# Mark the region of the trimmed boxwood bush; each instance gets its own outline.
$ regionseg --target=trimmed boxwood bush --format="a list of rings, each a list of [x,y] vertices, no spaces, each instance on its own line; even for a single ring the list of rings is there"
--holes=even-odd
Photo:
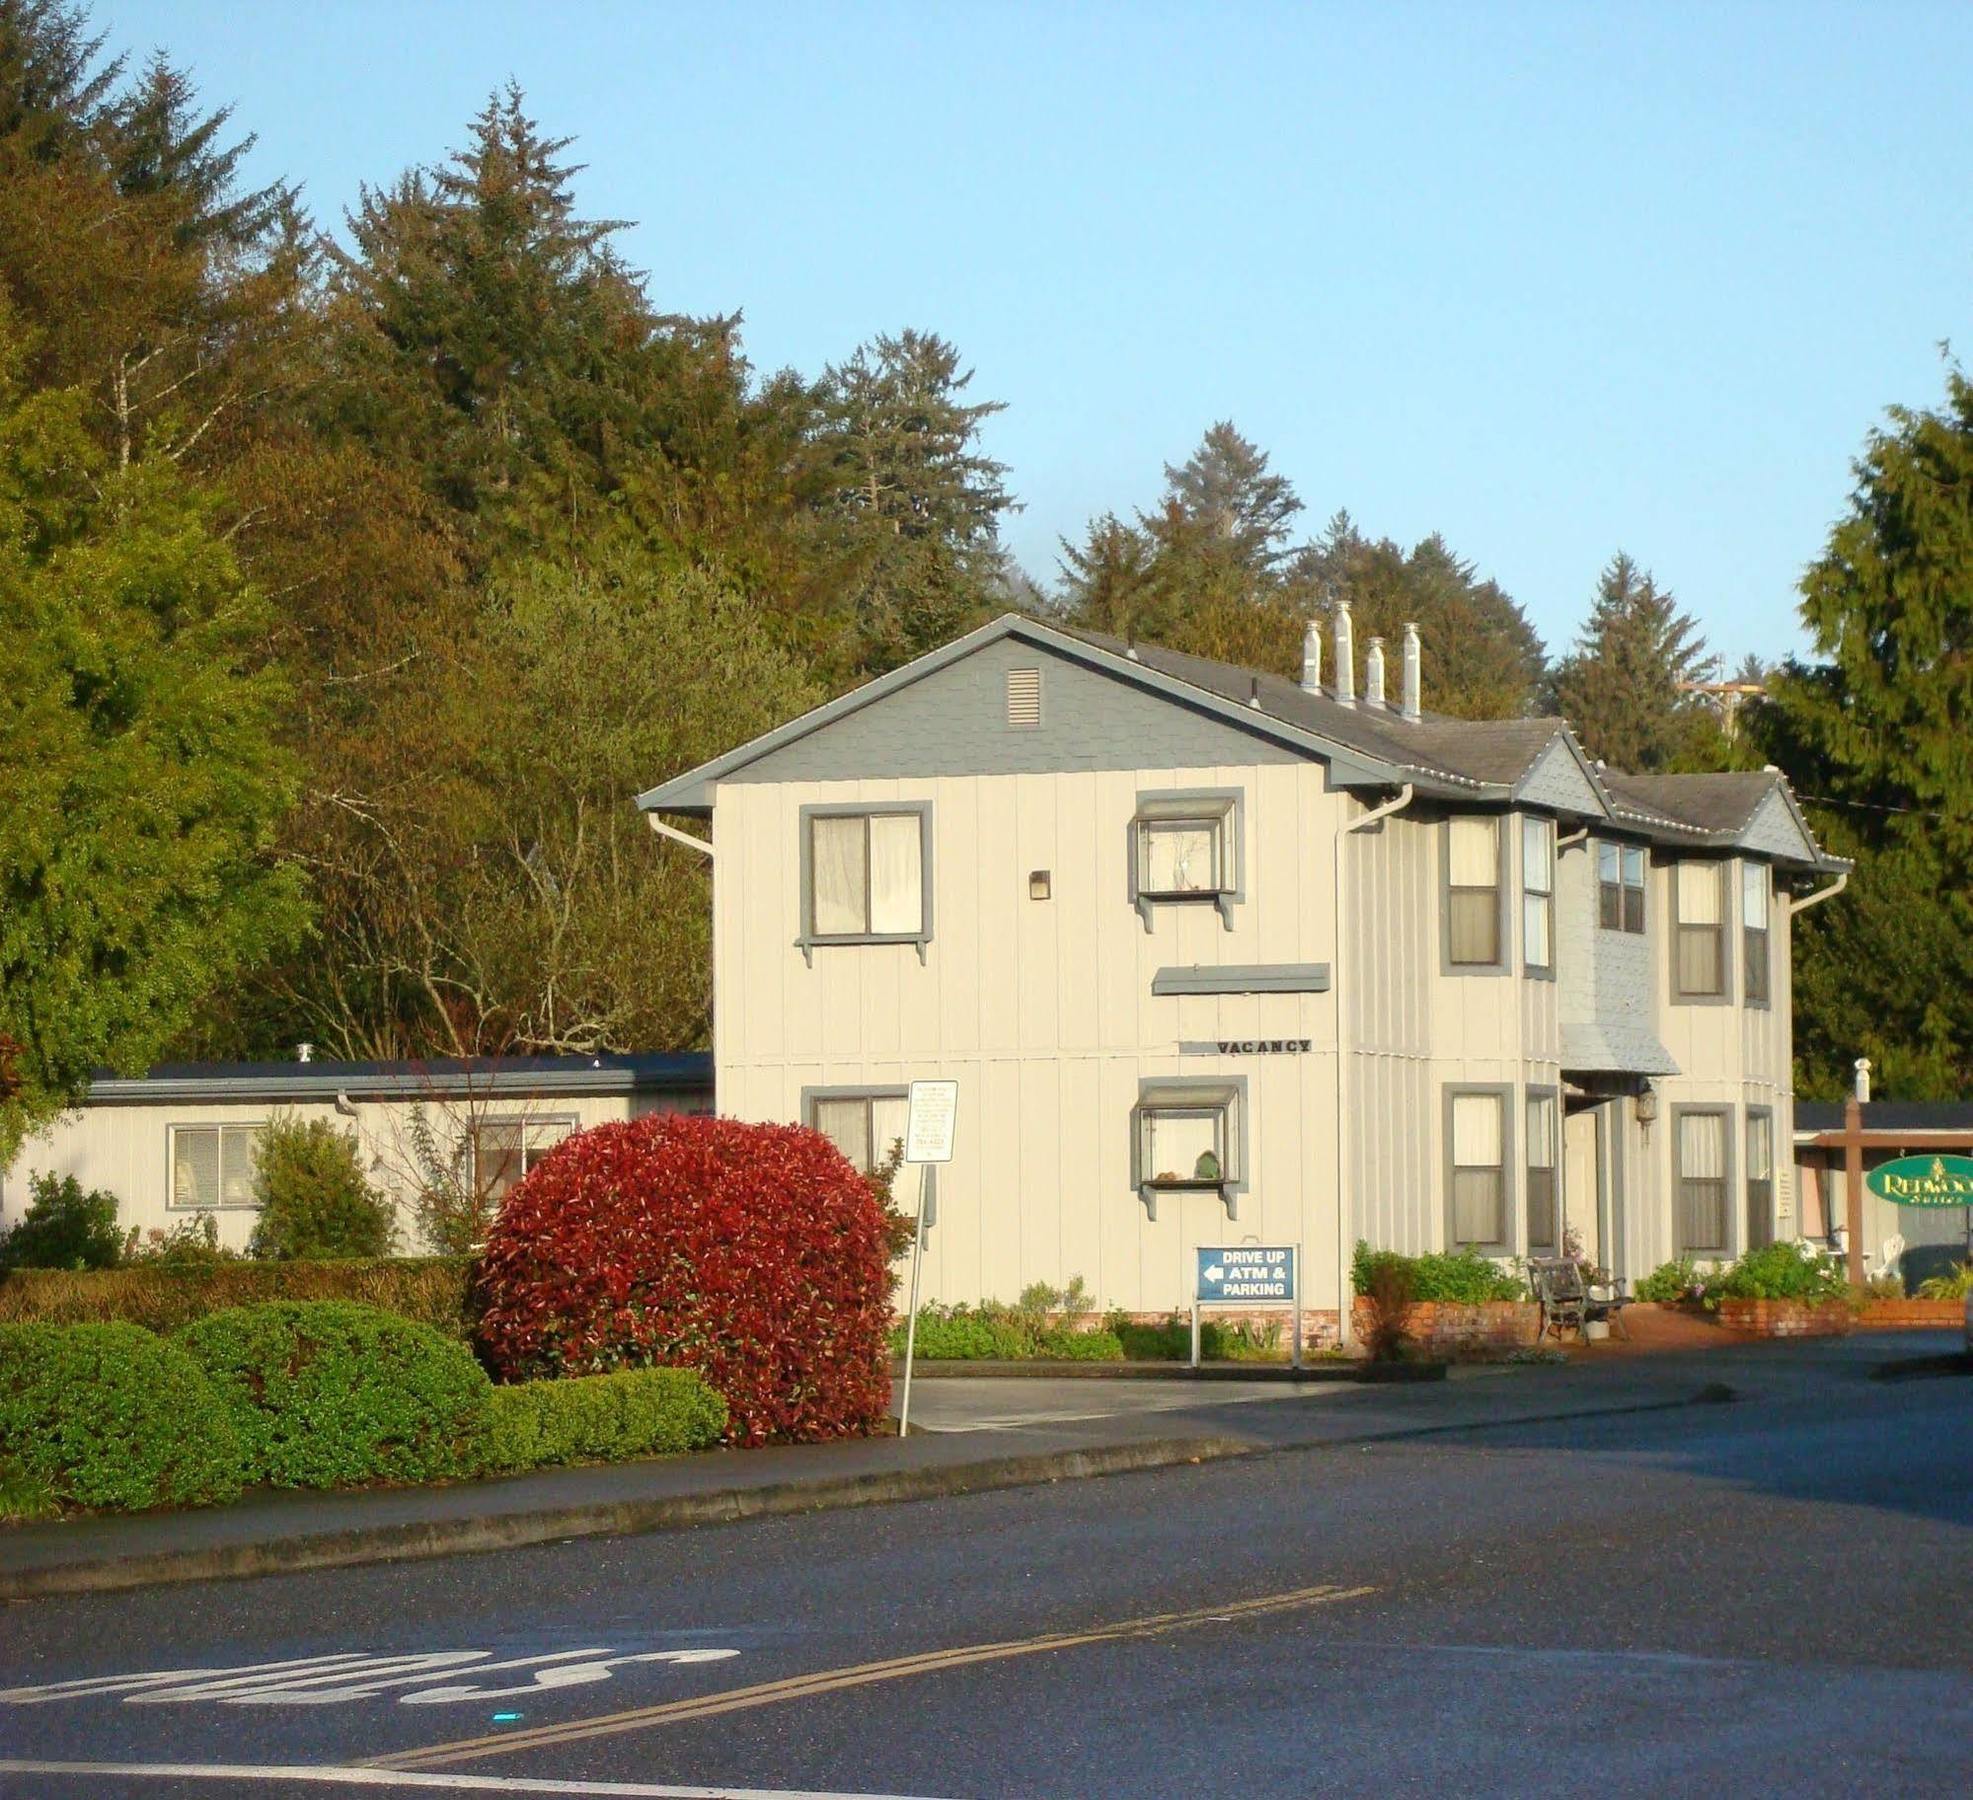
[[[652,1368],[496,1387],[492,1390],[484,1466],[498,1473],[579,1461],[608,1461],[701,1449],[717,1442],[727,1426],[727,1406],[694,1371]]]
[[[489,1407],[489,1382],[467,1349],[426,1327],[378,1309],[345,1302],[273,1303],[216,1312],[181,1329],[173,1339],[203,1368],[233,1418],[248,1479],[284,1486],[318,1488],[375,1481],[417,1482],[469,1474],[479,1467]]]
[[[874,1189],[825,1137],[808,1128],[685,1115],[652,1115],[589,1129],[561,1145],[516,1184],[490,1234],[482,1262],[479,1338],[485,1356],[506,1381],[655,1365],[695,1367],[730,1406],[730,1435],[739,1441],[812,1440],[872,1429],[887,1416],[890,1278],[886,1215]]]
[[[223,1308],[277,1301],[350,1300],[396,1312],[461,1340],[469,1338],[468,1297],[472,1264],[463,1256],[340,1261],[236,1262],[179,1265],[152,1263],[89,1272],[17,1269],[0,1274],[0,1321],[67,1323],[123,1321],[164,1333]]]
[[[203,1504],[233,1498],[241,1487],[241,1451],[232,1417],[195,1359],[133,1324],[0,1324],[0,1489],[16,1513],[67,1508],[132,1510]]]

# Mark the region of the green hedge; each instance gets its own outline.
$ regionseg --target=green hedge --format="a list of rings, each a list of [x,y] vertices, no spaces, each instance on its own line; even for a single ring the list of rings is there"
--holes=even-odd
[[[348,1300],[394,1312],[464,1341],[470,1336],[469,1293],[472,1259],[450,1257],[298,1262],[241,1262],[180,1266],[142,1265],[87,1272],[15,1269],[0,1275],[0,1322],[87,1323],[121,1321],[164,1334],[222,1309],[279,1301]]]
[[[127,1510],[205,1504],[237,1496],[242,1482],[241,1449],[232,1419],[197,1363],[184,1352],[133,1324],[0,1324],[0,1515],[27,1516],[70,1508]]]
[[[1045,1315],[988,1301],[976,1308],[963,1304],[926,1306],[919,1313],[913,1349],[915,1357],[928,1361],[1007,1360],[1123,1360],[1126,1348],[1111,1329],[1086,1330],[1064,1325],[1050,1325]],[[906,1343],[906,1327],[901,1323],[893,1327],[890,1344],[894,1355],[902,1358]]]
[[[1791,1243],[1777,1243],[1749,1252],[1736,1262],[1705,1270],[1686,1257],[1663,1264],[1639,1281],[1634,1294],[1638,1300],[1665,1303],[1699,1301],[1712,1310],[1724,1298],[1735,1298],[1815,1302],[1849,1297],[1849,1289],[1841,1262],[1822,1254],[1806,1256]]]
[[[172,1339],[204,1369],[231,1414],[249,1481],[294,1487],[329,1487],[373,1481],[418,1482],[470,1474],[479,1469],[488,1422],[490,1382],[467,1348],[401,1316],[352,1302],[283,1303],[223,1310],[182,1328]]]
[[[1450,1253],[1428,1253],[1412,1256],[1389,1250],[1377,1251],[1359,1239],[1352,1261],[1352,1289],[1358,1295],[1368,1294],[1374,1269],[1380,1264],[1399,1265],[1409,1273],[1413,1300],[1453,1304],[1525,1301],[1530,1296],[1523,1280],[1471,1249]]]
[[[483,1465],[493,1472],[513,1472],[552,1464],[616,1460],[705,1448],[717,1442],[727,1427],[727,1407],[694,1370],[651,1367],[586,1377],[536,1381],[492,1389]]]

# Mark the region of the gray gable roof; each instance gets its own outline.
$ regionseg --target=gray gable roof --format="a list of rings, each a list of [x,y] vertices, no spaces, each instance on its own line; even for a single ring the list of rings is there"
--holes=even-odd
[[[1393,704],[1341,703],[1330,688],[1311,693],[1284,676],[1009,613],[790,722],[637,796],[643,810],[709,815],[715,783],[999,641],[1012,638],[1066,657],[1327,765],[1337,786],[1393,791],[1409,783],[1418,795],[1448,802],[1523,803],[1609,824],[1657,843],[1708,846],[1736,844],[1765,797],[1786,785],[1776,773],[1633,777],[1592,765],[1564,720],[1548,717],[1473,722],[1434,714],[1407,722]],[[1558,743],[1576,764],[1586,793],[1577,802],[1551,781],[1524,792],[1523,785]],[[1790,795],[1786,799],[1805,848],[1797,861],[1824,870],[1848,866],[1822,856]]]

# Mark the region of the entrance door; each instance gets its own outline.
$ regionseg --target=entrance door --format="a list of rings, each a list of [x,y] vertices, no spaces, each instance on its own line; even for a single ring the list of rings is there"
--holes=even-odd
[[[1593,1262],[1601,1264],[1599,1128],[1600,1105],[1569,1112],[1564,1120],[1563,1175],[1563,1203],[1565,1227],[1577,1233],[1584,1254]]]

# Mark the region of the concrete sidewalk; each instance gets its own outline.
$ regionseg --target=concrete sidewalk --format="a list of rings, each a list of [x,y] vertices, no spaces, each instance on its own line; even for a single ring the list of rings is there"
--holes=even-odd
[[[812,1510],[910,1500],[1225,1458],[1681,1406],[1735,1395],[1802,1400],[1866,1378],[1876,1362],[1940,1349],[1946,1334],[1899,1333],[1896,1339],[1819,1340],[1595,1364],[1472,1367],[1440,1384],[1269,1388],[1264,1399],[1188,1384],[1181,1397],[1141,1382],[1113,1384],[1107,1394],[1143,1396],[1143,1403],[1063,1417],[1053,1383],[965,1384],[997,1409],[989,1425],[968,1428],[956,1393],[931,1404],[945,1427],[911,1435],[563,1469],[454,1486],[259,1497],[228,1507],[123,1518],[101,1518],[0,1530],[0,1600],[482,1551],[595,1534],[646,1531]],[[943,1384],[919,1375],[913,1410]],[[1022,1416],[1017,1386],[1040,1388]]]

